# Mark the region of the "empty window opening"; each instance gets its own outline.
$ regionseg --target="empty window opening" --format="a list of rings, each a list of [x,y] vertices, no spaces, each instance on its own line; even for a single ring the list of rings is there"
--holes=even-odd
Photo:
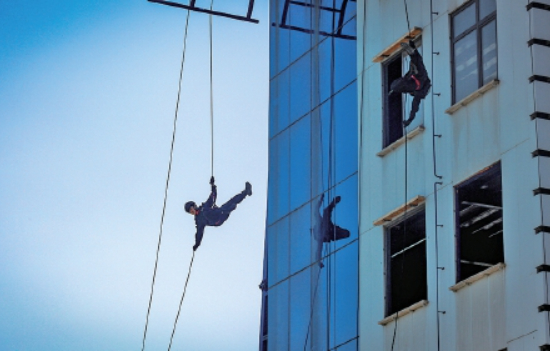
[[[423,207],[421,210],[415,211],[399,222],[393,225],[386,227],[386,264],[387,268],[386,277],[386,317],[427,298],[426,246],[425,211]]]
[[[497,163],[463,183],[455,187],[456,203],[457,242],[458,262],[457,282],[461,281],[503,261],[504,263],[503,232],[502,188],[500,163]]]

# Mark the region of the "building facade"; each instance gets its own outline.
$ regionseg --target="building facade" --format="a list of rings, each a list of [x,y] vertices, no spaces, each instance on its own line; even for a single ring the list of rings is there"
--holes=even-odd
[[[271,0],[269,180],[260,349],[279,350],[538,350],[550,350],[550,87],[550,0],[424,0],[302,1]],[[410,56],[399,44],[414,40],[433,84],[411,124],[404,129],[402,121],[409,117],[413,97],[391,92],[390,84],[410,70]],[[333,237],[325,237],[326,209],[337,196],[341,196],[331,215]],[[349,236],[337,236],[338,230],[349,230]]]
[[[268,210],[266,228],[263,292],[262,323],[260,334],[260,350],[356,350],[358,346],[358,266],[359,262],[358,221],[358,173],[357,84],[356,5],[355,1],[313,0],[298,1],[270,0],[270,97]]]
[[[482,0],[367,0],[358,2],[358,77],[360,141],[359,148],[360,273],[359,350],[547,350],[550,346],[549,288],[550,171],[550,1]],[[409,69],[409,55],[401,49],[400,42],[408,42],[408,35],[416,44],[431,78],[431,92],[422,102],[413,123],[404,130],[401,121],[408,116],[412,98],[390,93],[390,83]]]

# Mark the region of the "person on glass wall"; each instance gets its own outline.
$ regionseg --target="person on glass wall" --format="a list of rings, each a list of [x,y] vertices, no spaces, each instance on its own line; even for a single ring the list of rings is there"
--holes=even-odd
[[[342,228],[334,224],[331,219],[334,208],[341,200],[341,196],[336,196],[328,206],[323,211],[321,216],[320,210],[322,206],[324,198],[324,193],[319,197],[318,206],[319,211],[314,226],[314,237],[317,242],[316,256],[316,260],[321,268],[325,267],[321,260],[321,255],[323,244],[342,239],[350,237],[350,231]]]
[[[419,53],[413,41],[409,41],[409,43],[401,43],[402,48],[410,55],[411,59],[409,70],[406,75],[395,80],[391,83],[389,95],[394,92],[401,93],[408,93],[414,97],[412,103],[410,114],[408,119],[403,122],[403,123],[406,128],[413,120],[419,108],[420,103],[427,95],[431,87],[431,83],[426,69],[424,65],[422,57]]]
[[[210,196],[208,197],[207,201],[198,206],[192,201],[187,202],[184,207],[186,212],[194,216],[196,226],[195,243],[192,250],[195,252],[200,245],[203,237],[205,226],[220,226],[228,219],[232,211],[236,209],[237,205],[243,201],[246,196],[252,196],[252,185],[248,182],[245,183],[245,189],[240,193],[236,195],[220,207],[216,205],[217,189],[213,175],[210,180],[211,190]]]

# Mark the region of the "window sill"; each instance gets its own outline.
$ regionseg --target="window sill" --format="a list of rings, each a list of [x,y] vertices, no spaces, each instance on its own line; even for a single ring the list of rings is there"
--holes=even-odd
[[[497,86],[501,82],[497,79],[494,79],[469,95],[453,105],[446,110],[445,113],[451,115],[463,107],[467,105],[493,88]]]
[[[426,300],[422,300],[408,307],[403,309],[400,311],[389,316],[378,322],[378,324],[384,326],[394,321],[398,318],[402,318],[404,316],[414,312],[417,310],[422,308],[428,305],[429,302]]]
[[[472,276],[450,287],[449,290],[456,292],[465,287],[469,286],[478,281],[496,272],[503,270],[507,266],[503,263],[499,263],[489,268]]]
[[[376,155],[380,157],[383,157],[399,147],[405,143],[405,137],[401,137],[401,138],[397,140],[377,153]],[[408,140],[410,140],[425,130],[425,128],[423,125],[419,125],[419,126],[410,131],[406,136]]]
[[[406,204],[399,207],[395,209],[378,219],[373,222],[373,225],[378,226],[388,223],[393,221],[406,212],[417,207],[421,205],[425,202],[425,197],[419,195],[411,199]]]

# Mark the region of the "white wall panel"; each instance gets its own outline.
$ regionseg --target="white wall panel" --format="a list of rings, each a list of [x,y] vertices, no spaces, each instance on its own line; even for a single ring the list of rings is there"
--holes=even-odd
[[[532,38],[534,38],[546,40],[550,40],[550,11],[539,9],[534,8],[530,10],[531,18],[531,30]]]
[[[550,158],[548,157],[538,157],[539,163],[539,169],[541,177],[540,180],[540,187],[546,188],[550,189]]]
[[[535,99],[536,111],[546,113],[550,113],[550,83],[538,82],[536,81],[532,83],[535,85]]]
[[[539,149],[546,150],[550,151],[550,120],[538,119],[536,121],[537,143],[538,142],[537,148]],[[549,99],[550,101],[550,97],[549,95]]]
[[[545,77],[550,77],[550,47],[539,45],[532,45],[533,59],[533,74],[538,75],[547,76]]]
[[[471,285],[464,288],[456,293],[456,302],[457,350],[498,350],[506,347],[505,329],[506,319],[505,294],[505,271],[494,273],[494,274]]]

